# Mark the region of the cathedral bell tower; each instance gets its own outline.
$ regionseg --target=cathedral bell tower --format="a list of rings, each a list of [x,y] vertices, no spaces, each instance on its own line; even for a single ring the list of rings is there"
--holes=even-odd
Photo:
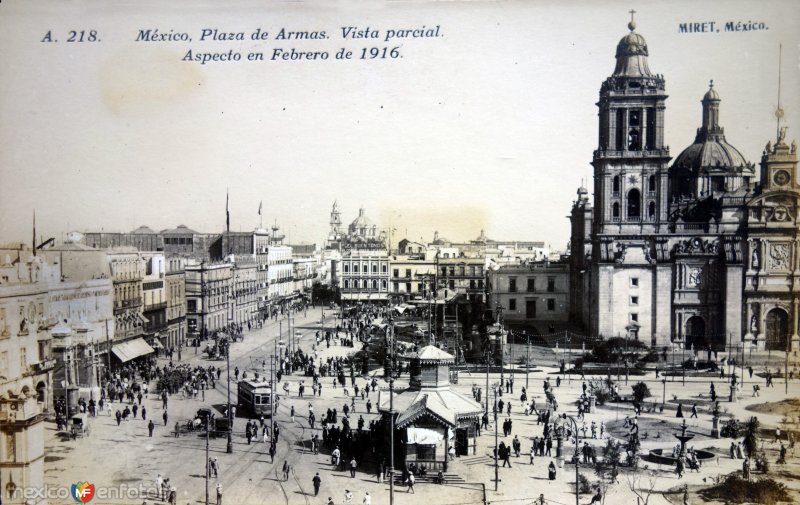
[[[615,71],[601,84],[598,105],[599,126],[598,147],[593,156],[594,178],[594,204],[591,222],[591,254],[587,259],[588,284],[595,293],[586,294],[583,306],[589,308],[584,318],[591,333],[605,337],[624,336],[654,344],[659,335],[669,335],[670,310],[668,289],[671,277],[668,247],[668,176],[669,150],[664,144],[664,124],[666,95],[664,77],[649,70],[648,47],[644,37],[636,32],[633,17],[628,25],[630,31],[617,43]]]
[[[599,145],[593,158],[596,206],[595,233],[603,235],[641,235],[656,234],[663,231],[667,221],[667,165],[670,159],[668,148],[664,146],[665,83],[663,76],[651,73],[648,63],[648,48],[645,39],[635,31],[636,25],[632,19],[628,26],[630,32],[619,41],[616,50],[616,64],[613,74],[601,85],[599,103]]]

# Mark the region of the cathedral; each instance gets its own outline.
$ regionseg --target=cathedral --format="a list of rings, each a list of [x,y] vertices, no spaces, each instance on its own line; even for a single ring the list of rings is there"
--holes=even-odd
[[[631,20],[628,33],[617,43],[615,71],[601,86],[599,96],[599,136],[592,163],[594,171],[593,203],[586,188],[580,187],[571,211],[570,268],[571,318],[593,336],[635,338],[657,347],[674,343],[693,350],[723,350],[727,344],[749,341],[761,348],[784,350],[797,346],[800,291],[800,240],[798,232],[800,201],[796,147],[785,143],[785,129],[781,129],[775,145],[767,144],[759,171],[726,138],[720,122],[721,98],[712,80],[702,99],[701,121],[694,142],[673,160],[664,141],[666,94],[664,77],[649,70],[647,43]]]

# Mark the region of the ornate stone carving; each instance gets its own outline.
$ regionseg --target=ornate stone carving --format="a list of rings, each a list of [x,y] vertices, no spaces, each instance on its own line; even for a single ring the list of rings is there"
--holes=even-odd
[[[769,262],[768,267],[772,270],[787,270],[789,267],[789,243],[774,243],[770,245],[769,254]]]

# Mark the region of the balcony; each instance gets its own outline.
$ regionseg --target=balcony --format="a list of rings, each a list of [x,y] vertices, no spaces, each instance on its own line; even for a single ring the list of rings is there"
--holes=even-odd
[[[146,312],[159,310],[164,309],[168,306],[166,300],[165,302],[161,302],[152,304],[145,304],[143,310]]]
[[[142,297],[135,297],[137,298],[132,298],[119,301],[115,301],[115,308],[123,308],[136,307],[142,304]]]

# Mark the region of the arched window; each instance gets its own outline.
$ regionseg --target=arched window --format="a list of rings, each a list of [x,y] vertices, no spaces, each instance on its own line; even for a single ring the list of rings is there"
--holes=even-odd
[[[655,175],[651,175],[648,179],[648,191],[653,194],[656,190],[656,177]]]
[[[372,283],[372,289],[377,290],[378,288],[378,282],[377,280],[373,280]]]
[[[620,207],[619,202],[614,202],[612,206],[612,218],[615,220],[619,220],[620,216]]]
[[[648,208],[648,216],[651,220],[655,218],[656,210],[656,206],[655,202],[650,201]]]
[[[344,288],[349,290],[350,284],[349,280],[344,280]]]
[[[616,194],[620,193],[620,177],[615,175],[612,181],[612,192]]]
[[[627,218],[632,219],[641,218],[641,197],[640,193],[638,189],[633,189],[629,191],[627,198]]]

